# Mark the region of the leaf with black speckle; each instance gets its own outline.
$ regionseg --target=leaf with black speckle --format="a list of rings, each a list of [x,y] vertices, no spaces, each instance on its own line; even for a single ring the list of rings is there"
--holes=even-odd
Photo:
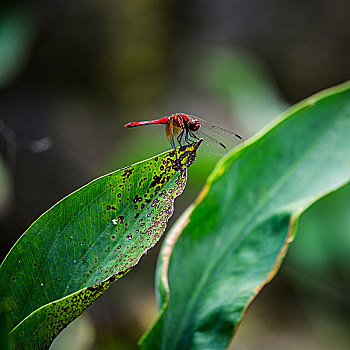
[[[155,157],[103,176],[82,187],[60,201],[36,220],[15,244],[1,265],[0,270],[0,299],[7,304],[11,326],[10,336],[14,343],[14,348],[37,349],[46,349],[61,330],[78,316],[115,281],[135,266],[143,255],[156,244],[166,227],[168,219],[172,215],[174,199],[181,194],[185,186],[188,167],[194,160],[200,142],[178,150],[178,163],[174,159],[174,151],[166,152]]]

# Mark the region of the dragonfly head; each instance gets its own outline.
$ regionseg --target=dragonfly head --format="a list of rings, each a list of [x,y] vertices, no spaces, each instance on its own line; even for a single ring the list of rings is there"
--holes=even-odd
[[[200,127],[200,123],[198,119],[193,118],[188,121],[188,126],[191,131],[197,131]]]

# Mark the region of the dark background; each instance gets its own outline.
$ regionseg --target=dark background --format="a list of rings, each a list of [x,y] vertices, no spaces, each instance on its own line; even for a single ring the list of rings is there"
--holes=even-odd
[[[2,260],[19,237],[38,216],[67,194],[100,175],[154,155],[169,148],[162,127],[156,126],[128,130],[122,127],[128,121],[149,119],[181,111],[200,116],[212,122],[234,130],[248,138],[290,105],[320,90],[345,81],[350,78],[350,2],[345,0],[327,1],[258,0],[174,1],[147,0],[137,1],[116,1],[47,0],[43,1],[3,1],[0,6],[0,230]],[[350,187],[348,186],[311,208],[301,219],[298,234],[277,277],[266,287],[251,306],[231,349],[348,349],[350,345],[350,214]],[[152,282],[159,244],[133,271],[115,284],[57,339],[52,348],[99,349],[136,349],[137,340],[157,316]],[[189,172],[189,182],[183,195],[176,200],[174,217],[169,225],[196,196],[218,158],[201,153]]]

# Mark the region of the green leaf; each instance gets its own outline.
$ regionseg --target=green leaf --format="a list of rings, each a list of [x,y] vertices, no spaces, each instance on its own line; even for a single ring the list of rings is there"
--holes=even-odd
[[[11,335],[15,348],[25,349],[38,348],[47,348],[59,332],[80,314],[115,281],[133,267],[147,251],[155,245],[164,231],[168,220],[172,213],[174,199],[182,193],[186,182],[187,168],[194,160],[198,143],[178,149],[178,163],[174,159],[174,151],[167,152],[147,160],[98,178],[60,201],[43,215],[24,233],[11,250],[0,267],[0,300],[4,300],[10,311]]]
[[[261,289],[276,273],[296,230],[298,218],[312,203],[348,182],[350,177],[350,82],[323,92],[304,101],[287,111],[285,115],[241,149],[230,155],[217,166],[196,202],[187,210],[173,227],[164,243],[157,268],[156,281],[161,313],[154,326],[141,341],[141,349],[223,349],[227,347],[252,300]]]

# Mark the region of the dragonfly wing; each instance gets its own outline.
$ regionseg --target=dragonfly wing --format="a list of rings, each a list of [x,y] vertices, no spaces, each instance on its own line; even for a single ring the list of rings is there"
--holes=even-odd
[[[166,126],[166,135],[170,144],[172,148],[176,148],[177,145],[181,145],[180,146],[184,144],[184,137],[183,132],[184,128],[182,120],[176,120],[175,122],[174,118],[171,118]]]
[[[222,156],[227,154],[234,148],[243,143],[243,139],[237,134],[233,132],[217,126],[211,124],[205,121],[200,120],[200,128],[196,131],[192,131],[192,139],[204,139],[199,149],[207,153],[209,153]]]
[[[222,156],[226,155],[230,151],[225,144],[220,142],[201,130],[201,131],[198,130],[191,135],[190,138],[191,141],[198,141],[199,139],[203,139],[203,140],[199,149],[204,152],[215,155]]]
[[[166,123],[165,130],[166,136],[172,148],[175,148],[175,146],[173,132],[173,125],[172,120],[171,118],[167,124]]]

